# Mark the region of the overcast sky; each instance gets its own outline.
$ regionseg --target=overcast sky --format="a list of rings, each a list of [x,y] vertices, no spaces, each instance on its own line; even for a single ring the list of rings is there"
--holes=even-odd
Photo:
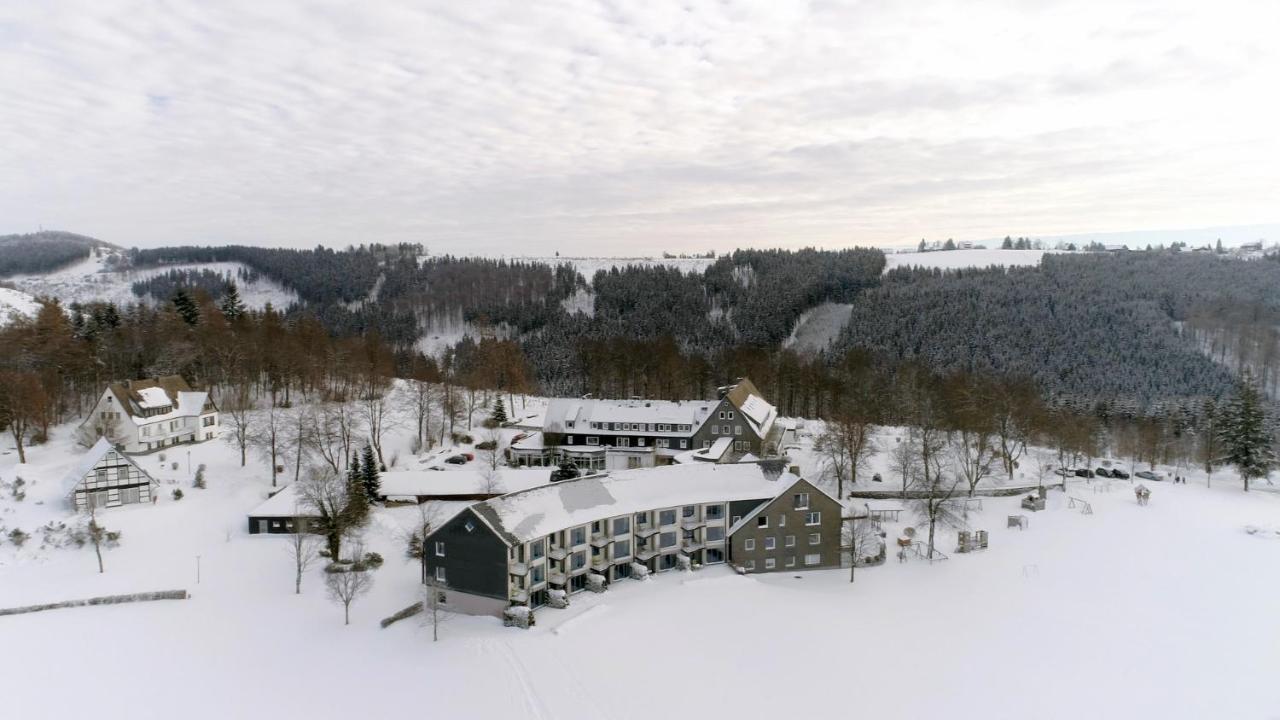
[[[765,246],[899,244],[919,240],[1268,223],[1280,218],[1280,2],[1231,0],[1079,1],[654,2],[585,0],[402,2],[12,0],[0,4],[0,233],[64,228],[125,245],[231,242],[299,246],[416,240],[436,252],[626,254]]]

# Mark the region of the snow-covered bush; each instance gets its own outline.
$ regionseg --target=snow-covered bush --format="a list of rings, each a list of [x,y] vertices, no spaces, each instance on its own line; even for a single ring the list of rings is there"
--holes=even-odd
[[[162,452],[158,454],[158,461],[162,464],[165,462],[166,458],[166,454]]]
[[[17,547],[22,547],[29,538],[29,534],[18,528],[14,528],[8,535],[9,541]]]
[[[677,559],[677,566],[679,570],[686,571],[691,570],[691,559],[685,555],[680,555]]]
[[[650,574],[648,567],[640,563],[633,562],[630,566],[631,572],[633,579],[642,580],[648,579]]]
[[[172,492],[172,496],[173,500],[177,501],[183,499],[184,495],[183,491],[179,488],[175,488]]]
[[[179,463],[175,461],[171,463],[171,470],[176,471],[179,469]]]
[[[533,612],[530,608],[523,606],[515,606],[505,610],[503,616],[504,626],[526,629],[535,625],[535,617]]]
[[[10,490],[13,497],[16,502],[20,502],[24,500],[26,495],[26,482],[22,477],[17,476],[10,486]]]
[[[378,569],[383,565],[384,561],[383,557],[378,552],[367,552],[360,563],[370,569]]]
[[[568,595],[564,590],[556,589],[552,589],[548,591],[549,601],[549,605],[554,608],[562,609],[569,607],[569,599]]]
[[[198,467],[193,480],[193,488],[200,489],[206,489],[207,485],[204,475],[205,469],[205,465],[201,463]]]
[[[604,592],[606,585],[605,577],[603,575],[596,573],[588,573],[586,583],[587,589],[592,592],[599,593]]]
[[[450,435],[454,443],[459,445],[466,444],[471,444],[474,440],[472,436],[468,434],[455,432]]]

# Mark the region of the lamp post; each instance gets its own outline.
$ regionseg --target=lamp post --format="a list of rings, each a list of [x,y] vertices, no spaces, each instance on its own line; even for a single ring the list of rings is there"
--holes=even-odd
[[[187,461],[188,477],[191,478],[191,453],[189,449],[187,452]]]

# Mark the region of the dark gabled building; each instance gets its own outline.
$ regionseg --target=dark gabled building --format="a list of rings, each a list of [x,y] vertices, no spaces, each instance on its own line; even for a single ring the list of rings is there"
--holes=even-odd
[[[806,480],[798,478],[776,496],[744,513],[730,528],[730,553],[733,564],[744,572],[751,573],[841,567],[841,540],[844,524],[843,507],[838,500]]]

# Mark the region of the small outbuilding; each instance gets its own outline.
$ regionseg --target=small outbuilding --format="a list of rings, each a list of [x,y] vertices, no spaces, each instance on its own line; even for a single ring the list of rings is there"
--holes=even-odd
[[[292,484],[280,489],[248,514],[248,534],[291,534],[299,531],[306,532],[309,524],[320,519],[304,505]]]
[[[76,466],[69,472],[64,481],[68,489],[68,497],[73,508],[77,511],[115,507],[134,504],[152,503],[158,490],[158,482],[105,438],[99,438]]]

